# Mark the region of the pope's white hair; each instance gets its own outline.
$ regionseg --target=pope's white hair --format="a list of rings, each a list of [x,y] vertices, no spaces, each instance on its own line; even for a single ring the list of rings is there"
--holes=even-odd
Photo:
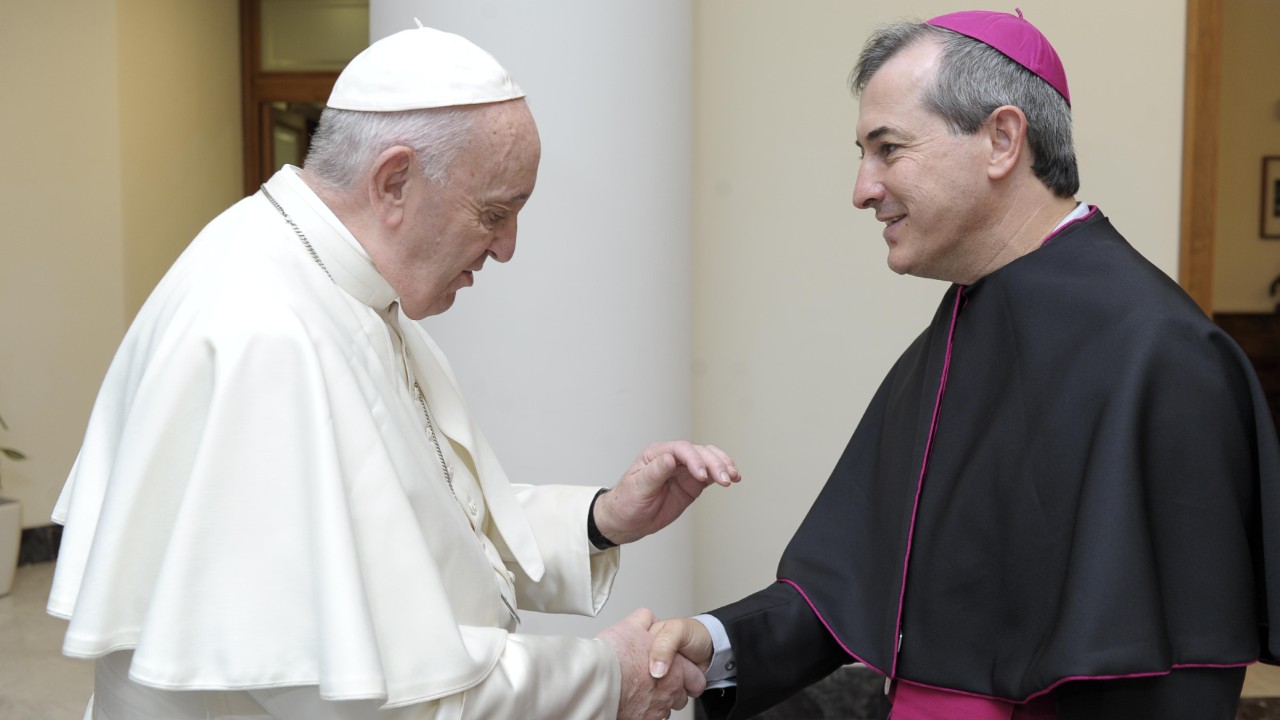
[[[397,145],[408,146],[416,152],[426,178],[438,184],[446,183],[451,162],[466,144],[480,112],[480,106],[458,106],[452,107],[394,112],[367,112],[327,108],[323,111],[303,166],[310,176],[331,189],[350,190],[382,152]]]

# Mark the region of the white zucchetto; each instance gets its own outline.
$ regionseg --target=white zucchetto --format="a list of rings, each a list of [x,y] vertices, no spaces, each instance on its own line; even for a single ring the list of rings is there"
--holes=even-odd
[[[404,30],[379,40],[358,54],[341,73],[327,102],[328,107],[346,110],[377,112],[390,112],[499,102],[524,97],[524,93],[492,55],[461,36],[420,25],[417,29]]]

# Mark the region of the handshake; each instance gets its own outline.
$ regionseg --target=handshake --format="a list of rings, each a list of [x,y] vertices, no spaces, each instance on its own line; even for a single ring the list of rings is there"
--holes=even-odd
[[[671,711],[685,708],[689,699],[699,697],[706,687],[705,673],[712,659],[713,648],[711,635],[699,621],[686,618],[658,621],[650,610],[640,609],[595,636],[611,645],[618,658],[622,673],[621,694],[617,716],[618,720],[658,720],[669,717]]]
[[[640,609],[595,636],[611,646],[621,665],[621,691],[617,720],[659,720],[686,706],[690,697],[699,697],[707,685],[704,674],[714,653],[711,635],[700,622],[688,618],[660,621],[648,610]],[[670,525],[711,483],[728,486],[741,480],[731,458],[717,447],[679,441],[652,445],[641,454],[613,489],[599,496],[591,511],[598,532],[616,544],[630,543]]]

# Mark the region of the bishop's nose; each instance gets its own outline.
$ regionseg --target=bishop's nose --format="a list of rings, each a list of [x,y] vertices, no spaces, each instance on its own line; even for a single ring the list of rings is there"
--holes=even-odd
[[[874,209],[883,199],[885,190],[883,184],[878,177],[875,171],[869,167],[871,163],[863,162],[859,168],[855,183],[853,194],[853,205],[859,209]]]

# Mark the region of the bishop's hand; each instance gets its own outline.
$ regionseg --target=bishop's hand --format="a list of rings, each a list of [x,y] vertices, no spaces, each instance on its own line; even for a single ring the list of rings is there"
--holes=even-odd
[[[698,621],[690,618],[678,618],[656,622],[650,626],[650,632],[654,637],[649,656],[650,674],[655,678],[662,678],[666,676],[673,665],[678,665],[680,660],[686,660],[694,664],[700,671],[705,672],[710,665],[714,652],[713,640],[705,625]]]

